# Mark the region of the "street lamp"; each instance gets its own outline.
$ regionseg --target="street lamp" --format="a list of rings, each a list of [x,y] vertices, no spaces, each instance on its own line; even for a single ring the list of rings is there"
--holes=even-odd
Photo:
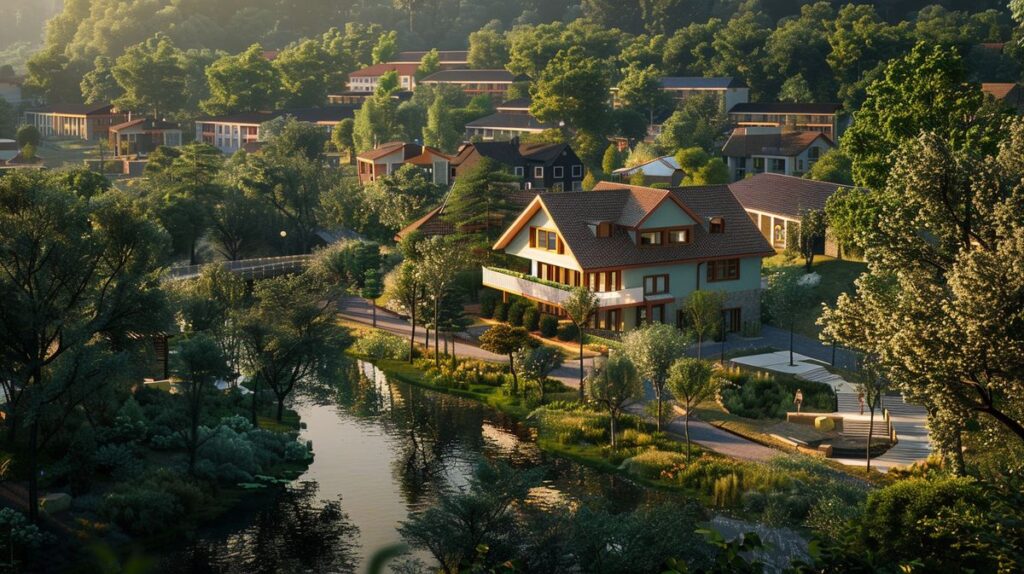
[[[726,326],[726,312],[724,309],[721,314],[722,316],[722,335],[721,352],[720,361],[723,367],[725,366],[725,353],[727,333]]]

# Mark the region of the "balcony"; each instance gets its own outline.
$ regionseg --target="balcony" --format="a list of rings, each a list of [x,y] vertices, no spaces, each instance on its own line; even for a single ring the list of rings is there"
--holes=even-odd
[[[532,300],[559,306],[567,299],[570,293],[571,286],[559,286],[554,283],[526,275],[499,269],[483,267],[483,284],[494,289],[522,296]],[[643,287],[637,287],[623,290],[596,293],[599,308],[642,305],[644,302]]]

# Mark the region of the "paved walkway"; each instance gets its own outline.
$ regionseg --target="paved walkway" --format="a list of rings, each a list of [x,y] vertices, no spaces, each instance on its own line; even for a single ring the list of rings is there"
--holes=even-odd
[[[737,351],[769,347],[786,351],[788,363],[788,351],[790,347],[790,336],[789,331],[768,325],[762,325],[761,337],[751,338],[744,338],[734,334],[728,336],[725,345],[725,353]],[[795,333],[793,337],[794,353],[820,361],[831,364],[833,355],[833,347],[816,339]],[[842,347],[835,347],[835,366],[846,369],[855,370],[857,366],[857,357],[855,353]],[[722,351],[722,342],[704,342],[702,356],[710,360],[718,360]],[[690,354],[696,355],[696,344],[690,349]]]

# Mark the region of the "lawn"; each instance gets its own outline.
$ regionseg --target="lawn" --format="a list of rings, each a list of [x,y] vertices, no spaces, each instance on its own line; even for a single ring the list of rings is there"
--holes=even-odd
[[[822,302],[833,306],[839,295],[845,292],[850,293],[854,292],[854,282],[866,269],[866,263],[843,260],[822,256],[815,256],[813,271],[821,275],[821,282],[815,289],[814,296],[810,298],[806,311],[800,314],[795,326],[796,332],[817,339],[820,329],[815,323],[821,315]],[[769,273],[780,268],[803,266],[802,259],[790,259],[784,254],[779,254],[774,257],[764,260],[764,272]]]

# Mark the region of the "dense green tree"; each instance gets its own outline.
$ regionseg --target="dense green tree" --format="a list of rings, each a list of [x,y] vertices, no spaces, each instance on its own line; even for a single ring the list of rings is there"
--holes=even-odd
[[[289,46],[280,52],[272,65],[277,71],[281,81],[282,103],[284,107],[304,108],[322,106],[327,100],[328,91],[332,86],[328,83],[333,62],[318,40],[310,39]]]
[[[623,73],[623,77],[617,85],[616,97],[621,104],[627,107],[643,113],[647,116],[649,123],[653,123],[655,114],[669,108],[674,104],[672,97],[661,89],[661,72],[654,66],[640,67],[632,63]]]
[[[263,56],[260,44],[254,44],[238,55],[226,55],[219,58],[208,67],[205,72],[209,88],[210,96],[200,104],[203,111],[212,115],[222,115],[240,112],[270,110],[276,105],[281,87],[281,82],[276,68]]]
[[[670,325],[662,323],[645,323],[644,325],[625,334],[622,339],[623,351],[636,367],[641,377],[652,385],[657,403],[657,427],[660,431],[664,420],[663,409],[665,389],[671,365],[678,359],[683,357],[690,342],[689,337],[683,332]]]
[[[624,163],[624,155],[615,144],[610,144],[606,149],[602,161],[602,171],[607,174],[610,174],[617,169],[623,167]]]
[[[433,324],[435,328],[434,350],[435,356],[435,367],[440,365],[439,337],[442,301],[457,277],[458,273],[470,265],[470,257],[464,241],[456,236],[435,236],[423,241],[419,247],[421,258],[417,265],[417,271],[420,275],[420,281],[424,286],[433,308]]]
[[[286,116],[277,120],[281,122],[279,128],[272,130],[261,130],[261,136],[266,144],[264,151],[269,155],[277,156],[298,155],[312,161],[322,160],[324,156],[327,137],[323,129],[313,123],[298,121],[291,117]]]
[[[726,184],[730,182],[730,176],[728,168],[724,161],[718,157],[714,157],[709,160],[702,166],[684,178],[684,184],[697,186]]]
[[[537,119],[554,124],[564,121],[567,126],[600,133],[608,112],[609,71],[607,63],[585,55],[581,48],[574,46],[567,51],[560,51],[544,68],[531,90],[532,102],[530,111]]]
[[[977,86],[966,83],[966,74],[961,57],[955,49],[929,46],[921,42],[905,57],[893,61],[886,66],[883,77],[871,84],[867,90],[868,97],[856,116],[856,120],[844,135],[842,148],[852,161],[853,178],[857,184],[873,189],[883,188],[897,156],[894,152],[906,141],[916,137],[924,130],[947,139],[955,149],[971,149],[979,153],[992,153],[998,145],[1007,111],[988,100]]]
[[[518,377],[514,357],[516,352],[530,344],[531,339],[528,331],[522,327],[513,327],[505,323],[498,323],[491,327],[480,336],[480,348],[501,355],[507,356],[509,360],[509,368],[513,381],[511,390],[513,395],[518,394]]]
[[[424,54],[416,71],[416,78],[419,79],[426,77],[440,70],[441,68],[440,57],[436,47]]]
[[[393,173],[378,178],[364,186],[363,195],[365,209],[373,213],[382,226],[393,234],[424,214],[432,206],[439,202],[444,191],[442,187],[434,184],[421,168],[407,163]]]
[[[184,441],[188,459],[188,473],[194,476],[198,450],[213,434],[208,432],[205,438],[201,436],[200,427],[204,413],[204,404],[208,397],[215,389],[215,383],[219,378],[227,376],[229,372],[225,358],[212,336],[201,333],[188,337],[180,343],[175,359],[179,365],[177,371],[182,380],[179,384],[185,404],[185,412],[187,423],[184,434]]]
[[[782,102],[804,103],[813,101],[816,99],[809,85],[800,73],[786,79],[782,84],[779,91],[778,100]]]
[[[509,59],[506,68],[515,74],[521,74],[537,80],[549,62],[554,59],[557,53],[566,47],[562,38],[565,30],[565,25],[559,21],[535,26],[517,26],[507,33],[509,45]]]
[[[798,253],[804,259],[806,272],[811,273],[817,244],[824,241],[827,227],[827,222],[825,210],[802,210],[800,223],[795,228],[791,225],[789,233],[793,235]]]
[[[82,77],[81,86],[82,98],[85,103],[90,104],[110,103],[122,95],[122,91],[112,73],[113,62],[109,57],[99,56],[94,61],[93,69]]]
[[[347,155],[347,162],[351,163],[353,160],[355,146],[353,137],[354,129],[354,119],[350,118],[345,118],[338,123],[331,132],[331,141],[337,151]]]
[[[483,158],[470,172],[460,175],[453,184],[443,216],[445,220],[466,230],[479,230],[484,236],[492,238],[502,231],[515,212],[508,201],[509,186],[519,180],[491,158]]]
[[[709,153],[717,153],[722,132],[727,122],[723,103],[719,97],[710,94],[706,95],[690,96],[680,105],[679,109],[666,120],[657,141],[662,150],[671,153],[682,148],[699,147]]]
[[[713,18],[704,23],[693,22],[686,27],[678,30],[667,40],[663,60],[663,69],[669,75],[684,76],[703,75],[709,72],[712,65],[711,61],[716,52],[712,44],[716,36],[725,25],[720,19]]]
[[[717,333],[722,322],[722,311],[725,301],[725,293],[718,291],[703,290],[699,289],[691,293],[684,301],[682,309],[686,323],[686,327],[693,332],[697,340],[697,359],[701,358],[703,341]]]
[[[674,156],[677,162],[684,173],[688,175],[696,172],[709,162],[711,157],[705,150],[699,147],[680,148]]]
[[[723,28],[716,33],[712,42],[713,53],[710,70],[713,75],[737,77],[746,82],[754,98],[768,98],[775,93],[775,85],[765,70],[765,45],[770,33],[770,23],[762,12],[751,9],[741,12],[728,21]]]
[[[469,53],[468,58],[470,69],[503,69],[509,60],[509,45],[504,35],[500,31],[488,26],[469,34]]]
[[[392,60],[398,54],[397,43],[397,31],[390,31],[379,36],[375,45],[373,46],[371,54],[373,64],[386,63]]]
[[[878,215],[876,203],[872,201],[867,192],[861,189],[850,187],[839,187],[826,201],[825,210],[828,226],[828,231],[832,239],[839,245],[841,255],[847,255],[852,251],[859,253],[863,253],[867,240],[875,225],[875,221]]]
[[[820,157],[810,168],[804,177],[819,181],[825,181],[845,185],[853,185],[852,162],[842,148],[833,148]]]
[[[27,75],[24,86],[28,92],[42,97],[49,101],[57,102],[78,100],[81,96],[81,79],[88,71],[88,66],[86,62],[71,63],[61,50],[53,48],[46,48],[34,54],[26,63]]]
[[[883,21],[871,5],[850,3],[839,9],[836,19],[829,22],[827,37],[831,50],[825,58],[832,70],[837,83],[838,96],[847,110],[857,110],[862,99],[858,92],[863,89],[861,82],[864,75],[904,50],[908,42],[909,32],[906,25],[892,26]]]
[[[835,13],[830,3],[824,0],[802,6],[799,17],[780,22],[767,39],[765,47],[767,73],[777,82],[781,82],[779,99],[783,101],[806,102],[834,101],[836,94],[835,79],[826,59],[830,51],[827,24],[835,18]]]
[[[616,449],[616,424],[619,417],[626,406],[642,396],[643,388],[635,366],[624,356],[617,354],[610,357],[588,376],[587,396],[609,414],[609,432],[611,448]]]
[[[122,109],[147,112],[158,118],[163,114],[174,113],[181,110],[186,101],[185,82],[185,75],[180,63],[181,53],[167,36],[157,35],[139,44],[129,47],[122,55],[117,57],[111,73],[124,93],[113,102]]]
[[[0,308],[0,352],[3,356],[2,386],[7,400],[5,423],[9,448],[20,450],[28,482],[28,515],[35,521],[38,511],[39,453],[63,427],[63,422],[93,394],[125,380],[118,377],[122,366],[138,349],[132,336],[154,334],[163,330],[162,303],[151,274],[161,264],[166,238],[160,228],[144,219],[126,195],[114,191],[90,200],[50,181],[48,173],[19,173],[0,178],[0,290],[5,304]],[[28,432],[24,444],[15,442],[22,431]]]
[[[379,276],[379,268],[366,269],[363,280],[363,284],[360,290],[360,297],[366,299],[372,310],[372,320],[371,327],[377,328],[377,306],[376,299],[383,295],[383,286]]]
[[[397,137],[401,129],[397,116],[397,102],[387,94],[378,94],[365,101],[354,116],[353,133],[353,141],[356,153],[361,153],[372,149],[381,144],[391,141]]]
[[[209,229],[208,238],[219,255],[225,259],[231,261],[242,259],[246,256],[256,254],[265,234],[265,229],[270,223],[270,218],[264,204],[248,196],[241,190],[232,186],[223,186],[217,198],[209,207],[208,219]]]
[[[443,94],[439,94],[427,110],[427,121],[422,133],[422,138],[424,145],[434,147],[448,153],[453,153],[461,142],[463,133],[461,127],[453,120],[454,112],[451,101]]]

